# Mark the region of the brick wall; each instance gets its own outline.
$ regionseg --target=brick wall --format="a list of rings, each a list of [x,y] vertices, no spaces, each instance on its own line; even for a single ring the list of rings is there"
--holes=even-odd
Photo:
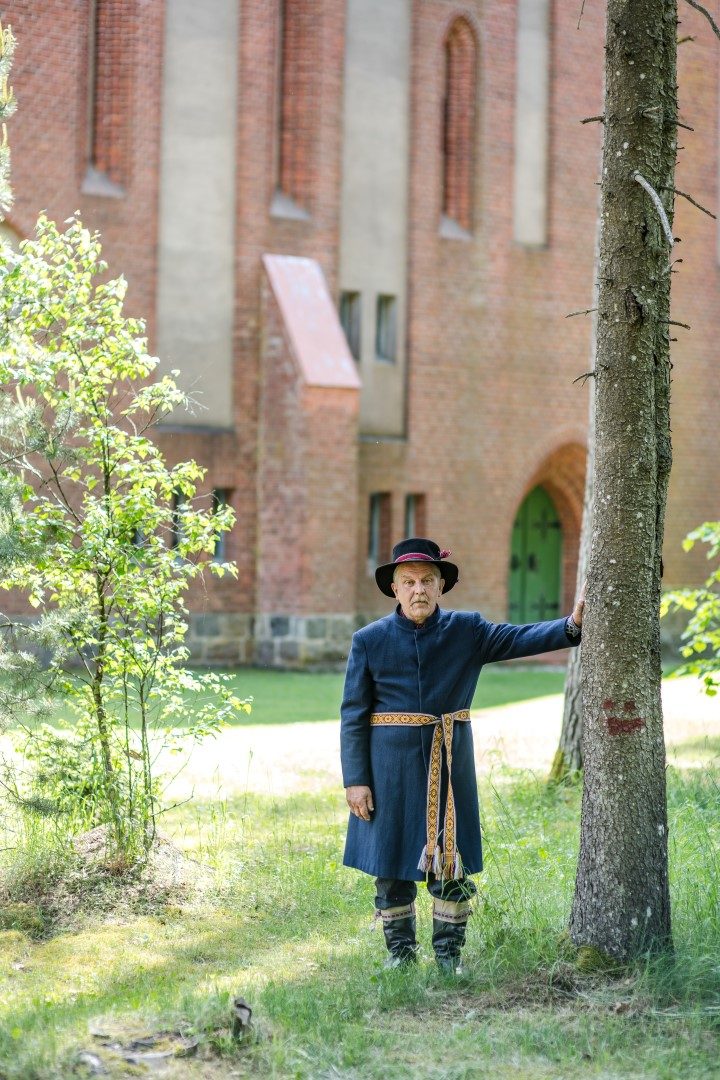
[[[236,456],[237,494],[242,516],[237,529],[241,580],[248,583],[243,590],[243,611],[257,610],[262,602],[255,580],[255,561],[258,554],[256,472],[258,433],[261,339],[260,303],[261,293],[261,257],[265,252],[304,255],[319,261],[332,294],[336,294],[339,212],[339,181],[341,146],[344,5],[328,0],[313,0],[317,15],[313,32],[315,62],[310,85],[304,89],[314,103],[312,115],[297,133],[308,178],[301,197],[307,217],[301,219],[270,214],[274,203],[278,136],[276,103],[279,0],[243,0],[241,12],[240,75],[237,144],[237,247],[234,411],[238,439]]]
[[[678,196],[673,232],[682,241],[674,247],[673,258],[683,260],[673,278],[672,318],[691,325],[692,331],[672,327],[672,336],[678,339],[672,346],[673,359],[671,413],[673,456],[666,521],[665,584],[671,587],[702,579],[708,572],[705,547],[687,555],[681,551],[681,539],[690,528],[708,519],[717,520],[720,513],[720,435],[716,404],[720,397],[720,369],[717,344],[720,325],[720,265],[718,259],[718,224]],[[679,6],[679,39],[689,35],[694,39],[679,46],[679,98],[681,119],[696,130],[680,130],[676,186],[716,213],[720,213],[718,195],[718,43],[702,15],[683,4]]]
[[[418,0],[414,7],[411,162],[408,349],[410,370],[407,443],[365,441],[361,449],[361,501],[377,490],[392,490],[395,540],[402,534],[401,509],[406,491],[427,492],[427,533],[454,551],[462,570],[460,585],[448,599],[449,606],[478,607],[494,619],[507,617],[507,564],[512,524],[521,500],[535,484],[542,483],[556,502],[564,530],[563,601],[569,609],[574,589],[582,505],[589,387],[572,381],[590,368],[590,318],[564,319],[568,312],[591,307],[601,125],[579,125],[580,119],[602,112],[603,10],[586,7],[579,32],[576,12],[569,0],[556,0],[552,14],[550,121],[549,239],[546,249],[523,248],[512,240],[515,21],[511,7],[501,2],[456,4],[448,0]],[[675,585],[699,579],[704,552],[690,558],[682,553],[679,540],[695,523],[717,515],[717,493],[720,488],[720,434],[710,414],[718,395],[720,376],[712,345],[718,323],[718,267],[716,225],[680,198],[675,226],[684,260],[674,281],[674,313],[694,331],[678,330],[674,346],[673,419],[675,458],[669,498],[665,548],[666,584]],[[440,227],[443,174],[439,137],[444,93],[443,42],[457,17],[467,18],[479,40],[479,90],[474,229],[470,239],[450,238]],[[696,38],[680,48],[680,93],[684,119],[697,129],[682,133],[677,185],[717,210],[717,46],[698,13],[682,9],[682,31]],[[360,561],[358,568],[358,607],[369,616],[387,609]],[[359,517],[359,549],[366,545],[365,515]]]
[[[292,195],[305,214],[294,214],[276,197],[279,155],[278,63],[280,0],[241,0],[236,161],[236,233],[233,431],[174,428],[161,441],[171,461],[193,456],[209,468],[201,491],[209,499],[212,487],[230,488],[239,523],[228,539],[228,558],[237,560],[240,576],[195,587],[191,603],[198,616],[196,639],[203,656],[218,659],[229,632],[244,641],[272,639],[271,659],[278,659],[279,642],[347,637],[349,625],[332,622],[354,608],[363,619],[390,609],[366,569],[369,494],[389,492],[392,543],[403,535],[405,494],[424,494],[426,532],[453,553],[461,568],[460,583],[447,600],[499,620],[506,616],[508,561],[513,520],[526,493],[541,482],[553,497],[564,526],[564,603],[571,603],[582,497],[589,387],[572,381],[589,367],[590,319],[564,315],[591,305],[601,125],[578,122],[602,110],[603,6],[586,4],[579,32],[576,0],[554,0],[552,15],[548,245],[539,251],[514,244],[512,230],[516,10],[504,0],[413,0],[407,336],[408,376],[406,439],[363,438],[358,447],[358,503],[350,506],[348,433],[354,420],[338,399],[278,387],[277,411],[296,405],[304,443],[316,441],[319,452],[305,468],[297,493],[289,489],[279,531],[302,531],[300,585],[304,601],[278,615],[268,566],[272,559],[266,500],[258,498],[258,453],[264,336],[261,256],[268,251],[317,259],[334,296],[337,288],[345,8],[334,0],[312,0],[312,49],[297,60],[298,99],[309,103],[294,120]],[[106,169],[119,191],[88,184],[91,3],[17,0],[0,5],[3,22],[12,24],[19,42],[13,80],[20,107],[10,126],[16,203],[8,223],[27,235],[40,208],[61,221],[79,207],[88,225],[101,229],[109,265],[129,278],[128,310],[148,318],[152,344],[155,290],[163,1],[133,0],[131,32],[123,36],[123,75],[112,94],[113,119],[133,135]],[[720,432],[714,414],[720,383],[715,344],[720,326],[717,224],[679,199],[674,232],[678,237],[673,316],[693,326],[674,343],[673,420],[675,458],[668,509],[665,560],[667,585],[696,581],[706,569],[702,551],[688,558],[679,548],[683,534],[701,520],[716,516],[720,474]],[[465,19],[478,45],[474,170],[468,237],[442,231],[443,183],[442,131],[447,33],[457,18]],[[696,131],[682,131],[677,186],[717,210],[717,45],[700,14],[683,7],[680,35],[696,39],[680,47],[680,94],[683,117]],[[356,568],[353,599],[325,581],[323,551],[350,558]],[[333,507],[339,519],[353,521],[354,540],[331,524]],[[257,633],[253,613],[278,621]],[[228,632],[230,614],[244,618]]]
[[[12,79],[20,105],[10,127],[15,204],[8,221],[21,235],[29,235],[41,209],[60,222],[79,209],[86,225],[101,230],[105,254],[112,273],[123,273],[129,282],[127,305],[131,314],[145,317],[152,337],[155,293],[161,67],[163,46],[163,0],[143,3],[101,5],[106,15],[117,19],[120,6],[133,17],[123,24],[121,39],[113,38],[113,48],[121,52],[121,76],[112,86],[112,108],[103,95],[103,109],[116,134],[127,131],[132,137],[118,144],[119,157],[105,163],[123,188],[110,194],[92,194],[83,190],[90,166],[92,113],[89,58],[92,38],[94,5],[85,0],[70,4],[59,0],[16,0],[0,4],[2,22],[11,24],[18,41]]]
[[[264,280],[261,312],[263,325],[258,453],[258,557],[257,561],[258,613],[255,630],[255,657],[264,663],[340,660],[354,626],[354,577],[357,500],[357,438],[360,389],[310,385],[303,377],[275,297],[268,283]]]
[[[512,194],[515,23],[511,9],[504,3],[458,4],[441,0],[425,0],[414,5],[410,210],[409,319],[407,328],[410,360],[408,438],[406,446],[367,442],[362,449],[361,494],[391,486],[398,509],[396,528],[402,530],[401,508],[405,491],[425,491],[428,534],[453,551],[461,568],[460,584],[447,599],[450,606],[477,608],[496,620],[507,616],[507,579],[511,529],[519,504],[535,483],[545,482],[556,502],[565,531],[565,600],[574,588],[573,557],[577,551],[584,459],[588,393],[571,380],[587,367],[589,323],[562,319],[568,310],[590,306],[596,190],[594,186],[599,141],[597,130],[579,127],[577,118],[599,111],[600,69],[588,72],[572,86],[554,83],[552,102],[552,144],[561,142],[567,163],[552,188],[551,239],[547,251],[527,250],[512,243]],[[439,149],[444,87],[443,43],[448,29],[459,16],[466,17],[479,41],[474,230],[468,239],[450,238],[441,231],[442,159]],[[385,610],[386,602],[374,596],[360,569],[359,606],[364,612]],[[582,36],[588,56],[596,48],[600,27],[597,13],[591,13]],[[579,52],[567,29],[560,32],[555,48]],[[561,250],[557,232],[566,228],[564,206],[572,217]]]

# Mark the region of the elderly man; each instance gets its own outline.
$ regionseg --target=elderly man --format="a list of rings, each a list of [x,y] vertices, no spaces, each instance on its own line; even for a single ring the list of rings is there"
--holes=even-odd
[[[469,877],[482,869],[480,824],[469,708],[483,664],[557,650],[579,643],[584,599],[579,598],[571,617],[520,626],[490,623],[477,612],[441,610],[437,601],[458,582],[458,569],[431,539],[409,538],[394,546],[391,563],[377,567],[376,580],[381,592],[399,601],[394,612],[355,633],[347,667],[341,714],[341,756],[346,798],[351,810],[343,863],[376,877],[376,915],[382,920],[390,967],[400,967],[416,960],[415,881],[426,880],[433,902],[433,950],[442,972],[457,973],[474,887]]]

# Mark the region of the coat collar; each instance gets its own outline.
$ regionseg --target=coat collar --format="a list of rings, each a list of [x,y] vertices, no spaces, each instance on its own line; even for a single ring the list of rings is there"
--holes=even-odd
[[[430,629],[437,625],[443,610],[438,605],[432,614],[419,626],[410,619],[405,616],[402,612],[400,603],[398,604],[392,617],[396,625],[409,632],[413,632],[417,630],[421,631],[426,629]]]

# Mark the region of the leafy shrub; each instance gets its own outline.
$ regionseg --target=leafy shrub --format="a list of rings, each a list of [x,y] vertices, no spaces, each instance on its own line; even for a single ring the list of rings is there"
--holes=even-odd
[[[720,686],[720,560],[700,588],[670,591],[662,597],[661,614],[681,610],[691,613],[682,637],[684,643],[681,652],[686,661],[673,673],[677,675],[694,674],[702,678],[707,695],[716,695]],[[720,522],[706,522],[688,534],[682,545],[686,551],[691,550],[697,541],[706,543],[709,549],[707,553],[708,560],[720,558]]]
[[[212,506],[197,493],[206,471],[191,459],[169,466],[148,433],[159,420],[191,403],[173,380],[177,372],[158,374],[158,359],[148,354],[143,322],[123,315],[126,283],[122,277],[108,280],[98,237],[73,218],[63,232],[43,215],[38,222],[36,240],[24,241],[19,253],[0,245],[0,589],[21,591],[38,616],[33,622],[7,616],[0,626],[0,667],[14,683],[30,686],[32,677],[68,701],[78,723],[72,739],[27,726],[26,754],[35,766],[35,798],[51,798],[73,821],[108,823],[116,850],[130,859],[147,851],[155,834],[159,795],[154,768],[159,743],[176,742],[179,721],[185,738],[202,738],[250,707],[231,692],[226,675],[188,671],[186,594],[191,583],[208,572],[216,576],[236,575],[235,565],[212,559],[219,536],[233,527],[234,511],[229,505]],[[188,721],[188,700],[196,701]]]

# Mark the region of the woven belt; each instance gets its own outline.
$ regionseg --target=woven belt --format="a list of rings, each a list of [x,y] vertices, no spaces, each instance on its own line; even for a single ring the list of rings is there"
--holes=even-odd
[[[455,880],[463,875],[462,859],[456,845],[456,812],[451,779],[452,759],[452,740],[455,721],[470,721],[470,710],[460,710],[437,716],[419,713],[376,713],[371,716],[371,726],[417,726],[434,725],[427,790],[427,841],[419,860],[418,869],[425,873],[431,872],[443,880]],[[445,747],[448,776],[448,786],[443,828],[443,849],[439,846],[440,823],[440,792],[443,742]]]

